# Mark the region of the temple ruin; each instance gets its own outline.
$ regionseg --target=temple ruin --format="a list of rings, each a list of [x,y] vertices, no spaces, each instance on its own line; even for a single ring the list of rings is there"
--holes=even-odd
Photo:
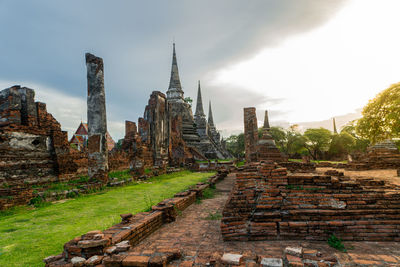
[[[204,112],[201,91],[200,81],[199,81],[195,116],[195,120],[197,133],[199,135],[200,141],[196,146],[207,158],[216,159],[221,159],[228,158],[232,157],[223,145],[223,141],[215,127],[212,113],[211,102],[209,103],[209,107],[208,122]]]
[[[78,134],[68,142],[67,132],[61,130],[61,125],[51,114],[47,113],[45,103],[35,102],[33,89],[19,86],[14,86],[0,91],[0,186],[0,210],[19,204],[25,204],[38,195],[40,190],[33,190],[33,186],[46,184],[74,179],[81,175],[89,175],[89,183],[86,187],[99,187],[108,183],[108,171],[130,169],[138,175],[143,175],[146,168],[157,168],[159,173],[165,172],[168,166],[192,165],[197,160],[218,159],[230,157],[224,146],[224,143],[215,127],[210,106],[208,122],[204,120],[197,128],[190,104],[185,101],[180,80],[174,43],[173,50],[170,82],[166,94],[158,91],[152,92],[142,118],[138,118],[138,124],[126,120],[125,138],[122,143],[122,148],[109,150],[105,101],[103,60],[87,52],[86,57],[88,94],[87,101],[88,108],[87,141]],[[203,108],[199,86],[199,108]],[[78,145],[71,146],[73,139]]]
[[[258,141],[254,132],[257,128],[255,113],[255,108],[244,108],[246,153],[250,160],[236,175],[235,185],[224,208],[221,224],[221,230],[224,240],[236,240],[240,241],[257,240],[327,240],[330,235],[334,234],[343,240],[362,241],[400,241],[400,234],[397,227],[400,223],[400,190],[396,185],[380,180],[375,180],[371,178],[361,178],[352,179],[335,170],[327,171],[325,175],[321,175],[310,172],[304,173],[298,163],[289,171],[280,165],[285,165],[269,133],[269,125],[267,111],[265,115],[262,138]],[[383,157],[381,162],[385,162],[385,158],[393,158],[394,147],[387,144],[375,146],[369,153],[369,160],[378,154],[390,156]]]
[[[280,151],[276,146],[275,142],[270,133],[270,128],[268,115],[268,111],[265,111],[264,124],[262,130],[262,136],[260,139],[258,136],[258,131],[256,110],[254,107],[244,108],[244,126],[246,163],[261,161],[262,160],[272,160],[276,162],[287,162],[287,157],[283,155]]]
[[[400,169],[400,154],[399,150],[396,145],[392,140],[386,140],[369,147],[366,153],[360,155],[356,158],[347,164],[347,169],[352,170],[359,170],[382,169]]]

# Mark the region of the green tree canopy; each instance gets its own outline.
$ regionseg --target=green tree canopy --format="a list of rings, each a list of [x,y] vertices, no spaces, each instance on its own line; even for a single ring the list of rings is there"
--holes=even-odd
[[[244,155],[245,150],[244,139],[244,135],[245,134],[241,133],[237,135],[232,135],[226,139],[226,146],[228,151],[233,155],[238,158],[243,157]]]
[[[362,112],[363,117],[359,119],[356,128],[357,133],[361,136],[370,140],[374,144],[377,142],[382,141],[389,138],[400,137],[400,83],[396,83],[380,93],[365,106]]]
[[[351,135],[348,133],[344,131],[343,131],[339,134],[334,134],[330,143],[329,152],[330,155],[336,157],[345,156],[343,155],[349,154],[352,150],[354,146],[355,142],[355,138]]]
[[[304,134],[304,136],[307,140],[305,144],[306,149],[307,149],[312,157],[316,160],[321,156],[322,156],[322,152],[327,151],[328,151],[331,139],[331,137],[332,133],[328,130],[324,128],[316,128],[312,129],[307,129]]]
[[[351,152],[365,152],[370,143],[370,141],[369,140],[362,137],[358,134],[357,135],[356,126],[355,126],[357,122],[358,121],[354,120],[345,125],[341,131],[341,133],[346,133],[350,135],[354,138],[354,143],[351,149]]]

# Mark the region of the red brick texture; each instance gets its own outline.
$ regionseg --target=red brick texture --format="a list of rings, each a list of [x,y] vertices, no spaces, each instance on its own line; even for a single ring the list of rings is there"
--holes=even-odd
[[[281,168],[273,162],[264,162],[247,165],[242,172],[237,173],[236,183],[224,210],[221,225],[221,231],[225,240],[277,240],[292,239],[315,240],[327,240],[332,233],[344,240],[365,241],[400,241],[400,191],[396,186],[379,181],[368,179],[351,180],[345,177],[334,177],[327,175],[297,174],[287,175],[286,168]]]

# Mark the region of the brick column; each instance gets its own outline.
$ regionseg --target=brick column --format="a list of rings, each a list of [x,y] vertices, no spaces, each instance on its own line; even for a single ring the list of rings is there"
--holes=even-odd
[[[87,77],[88,87],[87,108],[88,128],[88,174],[91,181],[95,179],[107,184],[108,178],[108,155],[106,134],[107,130],[104,82],[104,75],[103,60],[89,53],[86,54]]]
[[[257,161],[257,154],[258,134],[258,130],[256,112],[256,108],[252,107],[248,107],[250,108],[244,108],[244,132],[245,152],[246,162],[248,163],[253,161]]]

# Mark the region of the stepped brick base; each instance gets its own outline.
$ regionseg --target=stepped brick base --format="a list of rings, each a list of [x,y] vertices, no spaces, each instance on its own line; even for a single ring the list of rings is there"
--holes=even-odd
[[[275,163],[269,161],[247,165],[242,172],[237,173],[236,183],[224,210],[221,225],[221,230],[224,240],[288,240],[292,239],[313,240],[327,240],[330,235],[334,234],[343,240],[366,241],[400,241],[400,189],[394,185],[371,179],[363,179],[351,180],[350,178],[325,175],[299,174],[287,175],[286,168],[281,168]]]

